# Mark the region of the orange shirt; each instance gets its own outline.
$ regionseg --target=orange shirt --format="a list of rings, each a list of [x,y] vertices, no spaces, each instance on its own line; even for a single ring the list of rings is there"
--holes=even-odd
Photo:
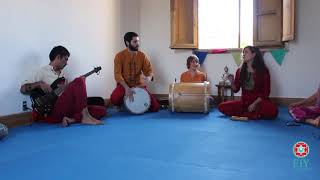
[[[151,64],[149,60],[143,52],[139,51],[138,51],[134,53],[130,53],[128,49],[125,49],[117,54],[115,57],[114,62],[114,73],[115,79],[118,83],[119,82],[124,80],[127,84],[129,87],[140,86],[138,85],[143,85],[144,83],[141,77],[142,73],[146,76],[150,76],[152,73],[152,69]]]
[[[206,81],[206,74],[200,71],[196,71],[193,77],[192,74],[190,71],[185,71],[187,72],[182,73],[180,78],[180,82],[187,83],[193,83],[202,82]]]

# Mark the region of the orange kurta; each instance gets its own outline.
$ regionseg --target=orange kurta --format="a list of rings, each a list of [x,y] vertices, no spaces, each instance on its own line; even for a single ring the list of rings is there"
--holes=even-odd
[[[180,78],[180,82],[187,83],[197,83],[206,81],[206,77],[205,73],[204,73],[200,71],[195,72],[195,73],[193,76],[191,72],[187,71],[183,73],[182,73]]]
[[[115,57],[114,62],[114,73],[115,79],[118,83],[119,82],[124,80],[127,84],[129,87],[133,87],[137,86],[144,85],[143,79],[141,77],[142,73],[146,76],[150,76],[152,73],[152,69],[151,64],[149,60],[143,52],[139,51],[138,51],[134,53],[130,53],[128,49],[125,49],[117,54]]]

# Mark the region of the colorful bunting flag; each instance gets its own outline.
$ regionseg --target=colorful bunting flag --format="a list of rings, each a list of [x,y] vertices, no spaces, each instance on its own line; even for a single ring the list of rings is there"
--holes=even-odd
[[[227,51],[227,49],[213,49],[209,51],[211,54],[217,54],[226,53]]]
[[[212,54],[223,53],[229,52],[225,49],[212,49],[214,50],[206,51],[193,51],[193,55],[194,53],[199,59],[199,63],[202,64],[203,64],[208,53]],[[283,47],[282,49],[278,49],[272,50],[270,52],[277,63],[281,66],[285,56],[287,52]],[[231,52],[232,55],[234,60],[238,67],[240,66],[241,62],[241,52]]]
[[[270,51],[273,57],[277,63],[281,66],[285,56],[287,52],[284,48],[280,49],[272,50]]]
[[[208,53],[207,51],[194,51],[194,53],[199,59],[199,63],[202,64],[203,64],[204,61]]]
[[[233,56],[234,60],[238,67],[240,66],[241,62],[241,52],[231,52],[232,56]]]

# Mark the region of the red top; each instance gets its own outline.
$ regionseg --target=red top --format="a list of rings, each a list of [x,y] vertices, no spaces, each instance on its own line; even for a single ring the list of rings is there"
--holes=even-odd
[[[243,101],[247,101],[250,103],[251,103],[257,99],[259,96],[262,100],[267,99],[269,99],[270,89],[270,75],[268,70],[266,69],[263,73],[259,74],[255,73],[253,73],[254,87],[252,90],[246,90],[245,88],[241,88],[242,89],[242,93],[241,98]],[[235,85],[236,89],[233,91],[236,93],[240,90],[240,75],[241,69],[239,68],[236,73],[235,78]]]

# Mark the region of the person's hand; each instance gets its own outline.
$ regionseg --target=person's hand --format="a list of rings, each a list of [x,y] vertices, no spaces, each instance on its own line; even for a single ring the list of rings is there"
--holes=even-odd
[[[144,77],[144,81],[147,83],[151,83],[153,80],[153,76],[146,76],[148,77]]]
[[[80,76],[80,77],[84,82],[86,79],[86,77],[84,76]]]
[[[57,90],[55,93],[60,96],[64,91],[67,86],[67,84],[58,84],[57,87],[56,91]]]
[[[135,101],[134,100],[134,96],[132,95],[136,93],[132,90],[132,89],[128,87],[128,88],[125,89],[125,96],[130,99],[128,100],[131,102]]]
[[[229,74],[227,78],[228,78],[228,79],[231,83],[231,85],[234,81],[234,75],[230,74]]]
[[[257,104],[255,103],[253,103],[249,105],[248,108],[248,112],[252,112],[256,110],[257,106]]]
[[[48,93],[52,91],[52,88],[50,87],[51,86],[43,82],[39,82],[41,83],[39,85],[42,90],[46,93]]]

